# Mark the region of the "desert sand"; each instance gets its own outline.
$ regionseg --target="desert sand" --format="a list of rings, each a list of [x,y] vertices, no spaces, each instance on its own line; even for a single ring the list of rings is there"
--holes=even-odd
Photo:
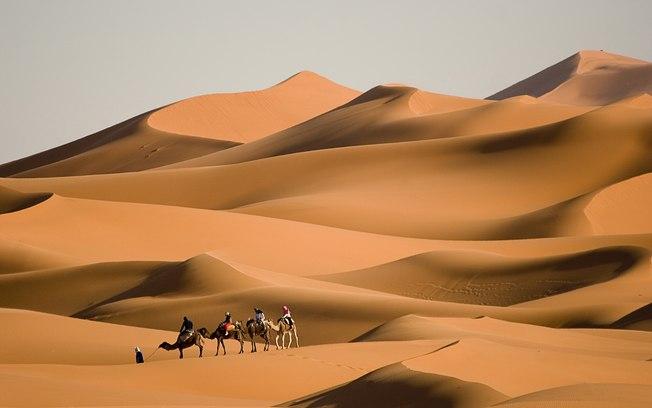
[[[92,135],[0,167],[0,325],[6,328],[0,355],[0,406],[280,406],[613,407],[648,407],[652,398],[652,63],[600,51],[582,51],[486,99],[461,98],[392,83],[357,92],[306,70],[262,91],[197,96],[150,111]],[[241,355],[237,340],[226,340],[227,355],[215,356],[217,341],[204,338],[202,358],[194,345],[180,354],[157,347],[163,342],[175,343],[182,316],[189,316],[196,326],[214,330],[227,311],[244,323],[258,306],[274,321],[288,304],[297,323],[300,346],[277,350],[272,333],[270,350],[264,352],[260,337],[256,354],[247,338]],[[133,348],[143,350],[146,364],[135,364]]]

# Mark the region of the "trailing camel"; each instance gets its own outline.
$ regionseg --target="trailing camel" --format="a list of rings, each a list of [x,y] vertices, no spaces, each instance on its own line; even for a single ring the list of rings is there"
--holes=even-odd
[[[209,339],[217,339],[217,347],[216,356],[219,355],[220,343],[223,348],[223,354],[226,355],[226,349],[224,339],[232,338],[239,341],[240,345],[240,349],[239,354],[244,353],[244,341],[245,333],[242,327],[242,325],[238,320],[231,324],[235,327],[227,333],[223,332],[219,326],[210,335],[206,328],[200,328],[198,331],[202,337]]]
[[[276,332],[275,342],[276,344],[276,348],[279,349],[279,336],[282,340],[282,348],[285,349],[285,334],[289,335],[289,343],[287,348],[290,348],[292,344],[292,333],[296,339],[296,347],[299,348],[299,341],[296,326],[296,321],[294,325],[288,324],[286,320],[281,317],[278,321],[278,325],[276,325],[271,321],[268,320],[267,323],[272,330]]]
[[[251,347],[252,345],[251,353],[256,352],[257,350],[255,339],[256,336],[259,336],[265,340],[264,351],[268,351],[270,343],[269,334],[269,325],[264,321],[259,325],[255,320],[250,318],[246,324],[248,334],[251,341]]]
[[[180,354],[179,358],[183,360],[183,350],[190,347],[195,346],[199,347],[199,357],[202,357],[203,351],[203,340],[201,335],[195,331],[191,333],[184,333],[179,335],[176,342],[173,344],[166,342],[161,343],[158,347],[169,351],[173,350],[178,349]]]

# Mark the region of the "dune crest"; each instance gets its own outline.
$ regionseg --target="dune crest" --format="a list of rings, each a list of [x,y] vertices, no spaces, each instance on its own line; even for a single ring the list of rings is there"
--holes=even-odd
[[[579,52],[556,64],[487,98],[496,100],[503,99],[518,95],[528,95],[555,102],[576,105],[604,105],[628,98],[652,92],[652,63],[601,51],[586,50]]]
[[[258,91],[202,95],[177,102],[152,113],[147,120],[149,126],[162,131],[206,138],[244,142],[249,142],[299,123],[337,107],[357,96],[358,92],[335,83],[315,73],[308,71],[302,71],[269,88]]]

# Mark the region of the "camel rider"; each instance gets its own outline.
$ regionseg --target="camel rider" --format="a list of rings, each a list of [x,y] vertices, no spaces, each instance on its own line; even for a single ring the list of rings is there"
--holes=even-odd
[[[254,308],[255,316],[255,321],[257,325],[264,325],[265,317],[264,313],[261,309],[257,308]]]
[[[193,331],[193,322],[185,316],[184,315],[182,324],[180,330],[180,335],[186,333],[192,333]]]
[[[283,314],[282,319],[291,327],[293,326],[294,322],[291,316],[291,314],[290,310],[288,306],[283,306],[282,308]]]
[[[226,312],[224,321],[220,323],[219,327],[223,335],[227,336],[228,332],[232,325],[232,320],[230,312]]]

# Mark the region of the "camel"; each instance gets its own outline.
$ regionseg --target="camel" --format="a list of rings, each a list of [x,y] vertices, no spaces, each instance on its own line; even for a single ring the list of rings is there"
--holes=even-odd
[[[296,323],[291,326],[287,323],[285,319],[281,318],[278,321],[278,325],[275,325],[272,321],[268,320],[267,323],[272,330],[276,332],[275,342],[276,344],[276,348],[280,349],[278,341],[280,335],[282,339],[282,348],[285,349],[285,335],[288,334],[290,338],[287,348],[290,348],[292,344],[292,333],[296,339],[296,347],[299,348],[299,341],[296,327]]]
[[[246,324],[247,329],[251,342],[252,348],[251,352],[257,352],[257,349],[255,339],[256,336],[259,336],[265,340],[264,351],[268,351],[270,342],[269,337],[269,327],[264,321],[262,326],[256,323],[254,319],[250,318]]]
[[[221,331],[219,326],[214,332],[209,334],[208,330],[205,328],[200,328],[198,331],[202,337],[209,339],[217,339],[217,347],[216,356],[219,355],[220,343],[223,348],[223,354],[226,355],[226,349],[224,341],[225,338],[232,338],[240,342],[240,349],[239,354],[244,353],[244,346],[243,348],[245,334],[241,324],[239,321],[235,321],[233,324],[235,328],[232,331],[232,336],[227,336]]]
[[[201,335],[195,331],[191,335],[182,340],[181,339],[181,333],[174,344],[171,344],[167,342],[164,342],[159,345],[159,348],[162,348],[168,351],[178,349],[180,354],[180,359],[183,359],[183,349],[195,346],[199,347],[199,357],[202,357],[203,351],[203,340]]]

